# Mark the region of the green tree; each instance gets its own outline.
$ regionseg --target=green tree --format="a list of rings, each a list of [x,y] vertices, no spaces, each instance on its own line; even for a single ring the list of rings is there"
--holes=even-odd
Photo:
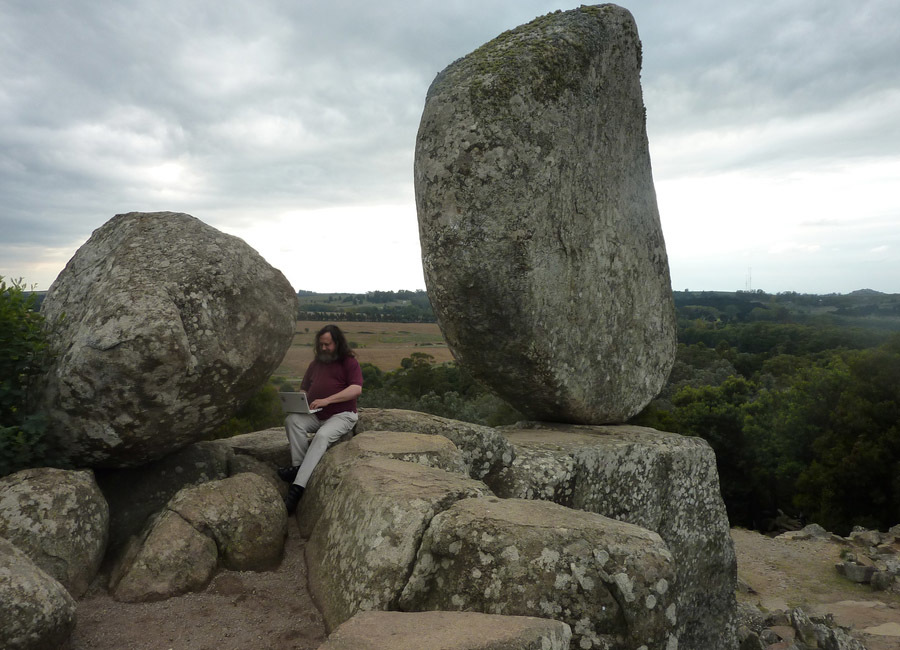
[[[753,383],[741,377],[731,376],[718,386],[707,386],[696,388],[688,386],[680,390],[672,399],[675,409],[672,414],[672,423],[675,431],[683,434],[699,436],[707,440],[715,452],[722,493],[731,522],[747,525],[758,517],[760,506],[756,497],[752,460],[744,430],[745,407],[755,397],[758,387]]]
[[[269,428],[280,426],[284,420],[284,416],[278,394],[279,389],[271,379],[241,407],[235,412],[234,416],[218,428],[212,435],[211,439],[225,438],[244,433],[263,430]],[[274,380],[280,383],[284,380]]]
[[[798,477],[796,502],[816,521],[835,532],[846,533],[854,524],[875,528],[885,528],[900,522],[900,337],[896,337],[878,348],[846,354],[846,362],[838,374],[819,379],[831,390],[825,392],[816,384],[798,395],[799,408],[804,410],[807,420],[819,430],[811,446],[810,462]]]
[[[26,291],[19,280],[12,280],[9,286],[0,276],[0,476],[31,466],[44,460],[46,448],[43,440],[47,424],[43,414],[33,412],[34,407],[32,403],[35,381],[45,370],[50,357],[43,317],[35,309],[37,294]]]

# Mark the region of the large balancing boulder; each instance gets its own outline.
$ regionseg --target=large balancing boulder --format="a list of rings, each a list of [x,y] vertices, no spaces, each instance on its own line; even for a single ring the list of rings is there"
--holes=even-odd
[[[136,466],[157,459],[205,436],[224,421],[263,384],[282,359],[291,342],[296,314],[296,296],[287,279],[240,239],[225,234],[184,213],[121,213],[99,228],[75,254],[49,290],[41,310],[53,327],[51,342],[57,356],[44,385],[41,408],[50,415],[49,437],[59,453],[77,465],[117,467]]]
[[[596,424],[626,421],[660,391],[675,359],[675,317],[667,259],[652,178],[640,80],[641,46],[631,13],[611,4],[551,14],[505,33],[443,70],[430,86],[419,130],[415,158],[415,189],[425,277],[433,308],[455,358],[521,411],[538,420]]]

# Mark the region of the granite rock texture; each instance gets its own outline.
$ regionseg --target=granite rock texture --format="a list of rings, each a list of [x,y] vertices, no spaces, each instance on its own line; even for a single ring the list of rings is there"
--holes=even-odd
[[[49,415],[48,439],[57,453],[79,467],[125,467],[142,465],[207,436],[261,387],[280,362],[291,343],[296,315],[296,294],[286,279],[242,240],[223,233],[184,213],[120,213],[101,227],[82,245],[50,288],[41,308],[50,326],[50,343],[57,356],[45,380],[37,407]]]
[[[319,498],[325,500],[306,547],[309,588],[329,631],[361,611],[394,609],[412,568],[423,535],[433,517],[459,499],[490,495],[489,490],[480,482],[456,473],[390,458],[359,458],[345,468],[337,485]]]
[[[573,629],[572,647],[614,650],[643,647],[649,650],[665,650],[679,645],[676,635],[677,612],[671,587],[675,579],[673,559],[661,538],[651,531],[594,514],[570,509],[549,502],[514,499],[480,498],[461,500],[434,517],[422,541],[413,571],[399,603],[402,610],[444,610],[477,611],[495,614],[535,616],[562,620]]]
[[[202,589],[210,580],[219,565],[235,570],[262,570],[274,567],[281,559],[286,532],[287,516],[279,493],[267,479],[252,473],[242,473],[229,478],[184,488],[171,499],[165,508],[151,518],[140,535],[132,537],[123,548],[111,574],[109,589],[115,599],[127,602],[140,602],[162,600],[188,592]]]
[[[466,474],[466,467],[462,455],[452,442],[444,436],[392,431],[367,431],[357,435],[348,443],[335,445],[323,458],[312,475],[301,503],[297,519],[300,532],[303,537],[309,538],[331,493],[342,481],[345,470],[352,466],[353,462],[363,458],[381,457],[415,463],[451,472]]]
[[[34,564],[28,556],[7,540],[0,536],[0,648],[7,650],[47,650],[65,647],[68,639],[75,626],[76,602],[67,590],[56,580]]]
[[[82,596],[99,570],[107,546],[109,519],[109,509],[91,471],[73,471],[50,468],[31,468],[0,478],[0,536],[14,544],[45,572],[57,580],[76,598]]]
[[[537,617],[502,616],[470,612],[451,612],[439,611],[412,613],[402,612],[373,612],[359,613],[335,629],[319,650],[421,650],[427,648],[439,648],[443,650],[569,650],[571,634],[569,626],[561,622]]]
[[[110,527],[109,542],[111,549],[117,549],[133,535],[140,533],[149,518],[163,508],[175,494],[185,487],[223,479],[229,476],[229,463],[234,453],[220,441],[203,441],[188,446],[162,458],[139,467],[96,471],[97,481],[109,504],[110,514]]]
[[[541,499],[641,526],[659,534],[674,557],[677,579],[672,586],[673,601],[677,606],[679,647],[709,650],[732,650],[736,641],[736,559],[725,508],[720,493],[714,453],[705,440],[633,426],[585,426],[542,423],[522,424],[501,429],[517,453],[513,464],[484,479],[498,497]]]
[[[364,408],[360,410],[360,415],[356,430],[357,434],[369,431],[411,432],[427,435],[440,435],[450,440],[461,453],[468,473],[472,478],[480,479],[489,473],[512,463],[514,456],[511,445],[493,428],[415,411],[396,409]]]
[[[551,14],[504,33],[448,67],[436,77],[428,92],[416,142],[414,181],[425,279],[438,322],[456,359],[523,413],[536,420],[594,424],[623,422],[641,410],[662,388],[674,361],[676,345],[675,314],[666,252],[653,184],[640,79],[641,45],[631,13],[614,5],[597,5]]]

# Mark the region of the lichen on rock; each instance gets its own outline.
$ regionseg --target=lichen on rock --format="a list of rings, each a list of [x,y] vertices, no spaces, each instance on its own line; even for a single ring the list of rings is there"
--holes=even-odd
[[[626,421],[659,392],[675,359],[675,320],[667,260],[652,179],[640,81],[640,43],[632,16],[619,6],[603,5],[550,14],[499,36],[438,74],[429,90],[417,138],[415,161],[415,188],[425,279],[438,321],[455,358],[517,408],[534,419],[595,424]]]

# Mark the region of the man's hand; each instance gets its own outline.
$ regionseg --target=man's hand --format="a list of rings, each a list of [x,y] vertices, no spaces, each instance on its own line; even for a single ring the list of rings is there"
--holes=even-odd
[[[355,384],[351,384],[350,386],[335,394],[325,398],[320,398],[313,401],[310,405],[311,409],[323,408],[333,403],[338,403],[358,398],[362,391],[362,386]]]

